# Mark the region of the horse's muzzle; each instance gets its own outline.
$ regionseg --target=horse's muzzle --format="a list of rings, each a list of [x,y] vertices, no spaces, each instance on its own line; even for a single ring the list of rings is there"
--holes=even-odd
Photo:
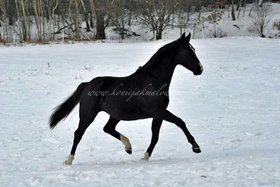
[[[197,76],[197,75],[201,75],[203,71],[203,67],[201,63],[199,63],[199,70],[195,72],[192,73]]]

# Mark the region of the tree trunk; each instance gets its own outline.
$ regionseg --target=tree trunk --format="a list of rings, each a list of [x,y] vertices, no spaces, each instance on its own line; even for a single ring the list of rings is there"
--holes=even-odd
[[[90,14],[89,18],[90,24],[90,28],[94,29],[92,28],[94,28],[93,19],[93,11],[94,7],[93,9],[94,5],[93,0],[89,0],[90,6]]]
[[[241,6],[244,7],[245,7],[246,3],[246,0],[241,0]]]
[[[9,26],[13,26],[14,24],[14,20],[12,16],[9,16]]]
[[[103,11],[97,11],[96,20],[97,25],[96,26],[96,39],[106,39],[105,32],[105,26],[104,19],[105,15]]]
[[[40,24],[39,21],[38,11],[37,8],[37,4],[36,0],[33,0],[33,5],[35,17],[35,21],[37,32],[38,41],[41,42],[42,38],[41,36],[41,32],[39,24]]]
[[[39,4],[40,8],[39,6],[41,17],[40,15],[41,20],[42,30],[41,29],[42,33],[42,39],[45,43],[46,39],[45,38],[45,20],[44,9],[42,0],[39,0]]]
[[[88,32],[92,31],[90,29],[90,25],[88,20],[88,16],[85,15],[84,17],[86,25],[86,31]]]
[[[214,25],[214,30],[213,37],[216,38],[217,37],[216,28],[216,22],[214,22],[213,27]]]
[[[156,31],[156,40],[158,40],[162,39],[162,31],[158,31],[157,33]]]
[[[232,20],[235,21],[236,20],[235,15],[234,2],[234,0],[230,1],[232,2],[231,5],[232,3],[231,7],[232,6],[231,10]]]
[[[194,39],[195,38],[196,30],[196,23],[194,23],[193,31],[192,38]]]
[[[88,32],[92,31],[90,29],[89,18],[89,14],[87,10],[83,1],[84,0],[81,0],[81,3],[83,7],[84,11],[84,13],[83,14],[86,25],[86,31]]]
[[[236,11],[239,11],[241,2],[241,0],[239,0],[237,3]]]
[[[75,37],[76,39],[80,39],[80,31],[81,33],[80,28],[80,21],[79,17],[80,19],[79,15],[80,17],[79,12],[79,6],[80,2],[81,1],[77,0],[75,2]]]
[[[264,33],[264,26],[262,24],[260,27],[260,33],[261,31],[260,35],[263,39],[264,38],[266,37]]]
[[[21,0],[20,4],[21,2],[22,13],[23,19],[22,17],[23,21],[22,27],[23,33],[23,42],[27,41],[27,23],[25,11],[25,6],[23,0]]]
[[[256,1],[253,2],[255,3],[253,3],[248,15],[251,16],[251,13],[256,3]]]
[[[51,33],[53,33],[56,31],[54,31],[56,22],[55,10],[57,9],[59,4],[58,1],[59,0],[56,0],[56,4],[55,5],[52,9],[52,13],[50,14],[52,14],[51,18],[52,16],[52,21],[50,22],[52,30],[51,28],[51,31],[50,36],[51,34],[51,39],[54,40],[55,40],[55,35]],[[58,20],[58,25],[57,23],[59,29],[59,18]]]
[[[90,28],[94,28],[93,17],[92,11],[91,13],[90,11],[90,16],[89,20],[90,24]]]

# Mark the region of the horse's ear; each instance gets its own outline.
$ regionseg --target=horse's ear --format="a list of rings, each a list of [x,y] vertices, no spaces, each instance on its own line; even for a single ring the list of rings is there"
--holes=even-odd
[[[186,42],[189,43],[190,42],[191,34],[190,32],[186,38]]]
[[[185,31],[180,38],[180,40],[184,41],[185,35]]]

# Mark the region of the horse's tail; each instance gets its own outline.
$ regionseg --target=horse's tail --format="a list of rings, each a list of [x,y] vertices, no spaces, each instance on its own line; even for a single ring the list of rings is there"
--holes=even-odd
[[[79,102],[80,101],[80,97],[84,89],[87,84],[88,83],[81,83],[73,94],[64,102],[55,108],[55,110],[50,117],[49,124],[50,128],[52,129],[56,126],[58,122],[67,117],[74,108]]]

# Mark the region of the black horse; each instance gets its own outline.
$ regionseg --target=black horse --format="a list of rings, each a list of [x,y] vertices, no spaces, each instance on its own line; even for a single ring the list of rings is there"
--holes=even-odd
[[[100,111],[104,111],[110,115],[110,119],[104,127],[104,131],[121,141],[125,146],[125,151],[130,154],[132,153],[132,148],[128,138],[116,131],[116,126],[120,120],[135,120],[149,118],[153,118],[151,130],[152,130],[152,136],[150,145],[144,155],[144,159],[148,160],[152,153],[155,146],[158,141],[159,133],[163,120],[176,124],[183,131],[192,147],[194,153],[201,153],[200,148],[191,134],[188,130],[183,120],[170,112],[167,108],[169,101],[168,92],[171,80],[176,66],[179,64],[192,71],[194,75],[199,75],[203,73],[203,68],[195,53],[195,50],[189,42],[191,37],[190,33],[186,38],[184,33],[180,38],[160,48],[145,65],[141,67],[134,73],[126,77],[98,77],[86,83],[81,83],[73,94],[63,103],[56,108],[50,119],[50,128],[54,128],[58,122],[67,117],[67,116],[80,101],[80,106],[79,115],[80,119],[78,127],[74,134],[74,139],[71,153],[65,163],[71,166],[76,149],[83,135],[88,127],[94,120],[96,116]]]

